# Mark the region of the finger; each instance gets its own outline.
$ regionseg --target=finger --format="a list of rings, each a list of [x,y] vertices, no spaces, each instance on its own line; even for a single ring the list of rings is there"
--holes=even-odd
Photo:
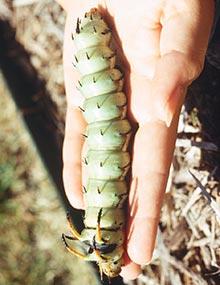
[[[68,199],[73,207],[83,209],[84,207],[83,199],[82,194],[82,179],[81,181],[82,173],[82,149],[84,141],[83,133],[85,133],[85,122],[80,111],[75,108],[68,107],[66,116],[66,120],[65,135],[63,147],[63,179],[65,191]]]
[[[77,82],[79,78],[79,74],[74,70],[72,63],[75,48],[71,37],[71,33],[74,32],[74,17],[68,14],[66,22],[64,40],[64,52],[63,56],[64,66],[64,74],[65,84],[67,99],[67,110],[66,119],[65,134],[63,148],[63,179],[65,191],[68,198],[73,207],[78,208],[82,208],[84,207],[82,195],[82,183],[81,179],[82,175],[82,151],[84,142],[84,138],[82,134],[86,133],[85,132],[86,124],[81,112],[78,106],[82,106],[83,98],[76,88]]]
[[[183,2],[177,1],[166,1],[163,10],[163,15],[161,19],[162,27],[160,42],[161,55],[169,53],[172,51],[177,51],[184,54],[188,56],[193,60],[198,60],[203,62],[205,54],[212,25],[214,12],[214,1],[205,1],[191,0],[187,0]]]
[[[180,107],[183,103],[187,88],[190,83],[199,73],[201,71],[199,67],[195,70],[193,75],[189,70],[192,65],[189,61],[185,55],[178,52],[173,51],[168,54],[163,55],[158,61],[156,65],[155,73],[154,77],[152,81],[151,90],[151,95],[152,99],[155,104],[155,116],[165,122],[168,127],[172,120],[175,113]]]
[[[145,4],[137,5],[134,7],[133,1],[127,1],[127,10],[125,14],[123,9],[117,9],[118,1],[112,1],[114,4],[113,10],[115,11],[114,16],[115,22],[117,26],[117,31],[121,40],[123,44],[123,51],[129,63],[130,68],[134,73],[145,76],[149,79],[152,79],[155,67],[155,63],[160,56],[160,34],[161,30],[160,17],[161,9],[151,1],[145,1]]]
[[[169,129],[164,123],[160,122],[147,123],[139,128],[135,137],[134,144],[133,154],[132,175],[133,179],[129,195],[129,208],[128,243],[127,249],[130,259],[137,264],[147,264],[151,259],[154,247],[160,212],[167,181],[174,148],[176,134],[176,130],[178,122],[178,116],[176,115]]]
[[[160,49],[161,59],[158,61],[153,82],[153,96],[156,100],[159,117],[169,125],[173,116],[183,101],[186,89],[191,82],[199,75],[203,68],[204,60],[213,19],[214,9],[213,1],[206,1],[188,0],[183,3],[180,1],[166,1],[163,11],[163,16],[161,21],[162,25],[160,40]]]
[[[125,281],[128,280],[133,280],[137,278],[140,274],[141,273],[141,269],[140,265],[136,264],[132,262],[129,263],[125,266],[122,267],[122,270],[120,274],[125,280]]]
[[[141,272],[141,266],[131,261],[126,251],[123,256],[125,265],[124,263],[123,267],[122,265],[122,271],[121,269],[120,275],[126,280],[131,280],[135,279],[139,276]]]

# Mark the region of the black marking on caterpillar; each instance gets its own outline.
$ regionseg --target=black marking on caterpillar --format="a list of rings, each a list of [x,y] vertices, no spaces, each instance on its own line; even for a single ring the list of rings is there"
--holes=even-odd
[[[130,124],[126,118],[126,112],[127,100],[125,94],[122,92],[124,76],[119,67],[115,66],[115,58],[116,52],[110,48],[111,31],[101,16],[95,8],[87,12],[82,20],[77,19],[76,30],[75,34],[71,35],[76,47],[77,52],[74,56],[75,60],[73,64],[78,70],[81,75],[78,88],[85,99],[83,106],[79,108],[88,124],[85,134],[81,134],[87,139],[88,151],[82,161],[85,165],[88,179],[86,185],[82,187],[86,207],[84,220],[85,228],[81,233],[78,233],[75,227],[71,222],[68,216],[68,221],[73,238],[63,235],[62,237],[66,247],[70,252],[86,260],[95,261],[99,264],[100,274],[106,274],[109,278],[117,276],[120,272],[123,264],[125,216],[124,206],[128,193],[128,187],[125,181],[125,178],[131,163],[130,155],[127,151],[130,136],[132,130]],[[65,239],[77,239],[81,241],[82,251],[76,250],[73,245],[71,248]]]

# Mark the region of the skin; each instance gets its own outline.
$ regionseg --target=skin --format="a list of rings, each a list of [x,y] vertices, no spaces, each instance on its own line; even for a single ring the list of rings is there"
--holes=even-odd
[[[214,9],[214,0],[184,0],[180,1],[172,0],[140,0],[135,2],[131,0],[121,1],[116,0],[108,1],[59,1],[67,13],[64,42],[64,74],[68,106],[67,108],[65,138],[63,149],[63,160],[64,164],[63,173],[64,184],[67,196],[73,207],[78,208],[84,208],[82,193],[82,167],[81,163],[83,150],[84,139],[81,134],[85,132],[86,124],[78,107],[82,103],[82,98],[75,88],[79,75],[73,68],[71,63],[73,58],[74,48],[71,38],[71,34],[74,30],[77,17],[82,18],[85,12],[94,7],[101,7],[103,15],[112,29],[116,46],[124,68],[126,81],[126,94],[128,98],[129,116],[138,126],[133,145],[132,181],[129,197],[126,264],[123,268],[121,274],[126,279],[135,279],[141,272],[140,266],[149,263],[152,257],[161,207],[171,164],[175,144],[179,113],[188,86],[199,75],[203,68],[204,60],[213,19]]]

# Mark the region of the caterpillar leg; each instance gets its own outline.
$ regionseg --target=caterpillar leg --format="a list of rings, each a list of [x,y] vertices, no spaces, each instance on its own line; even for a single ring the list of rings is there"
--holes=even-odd
[[[76,240],[76,238],[72,236],[69,236],[65,234],[64,237],[67,239],[72,240]]]
[[[103,279],[103,270],[102,265],[103,259],[101,255],[99,250],[94,250],[95,254],[97,258],[97,262],[99,269],[101,282]]]
[[[102,241],[102,237],[100,224],[102,213],[102,207],[99,211],[97,218],[97,225],[96,230],[95,241],[94,239],[95,244],[97,243],[101,243]],[[97,263],[99,267],[100,277],[102,281],[103,279],[103,272],[102,265],[103,259],[101,255],[100,250],[94,249],[94,252],[97,258]]]
[[[72,222],[70,216],[68,212],[67,214],[67,219],[69,228],[72,234],[77,240],[81,240],[81,236],[80,234],[75,227]]]
[[[69,246],[66,240],[66,237],[63,233],[62,235],[62,239],[64,243],[67,250],[74,255],[80,258],[85,260],[89,260],[88,255],[82,254],[84,253],[79,252],[74,248]]]
[[[101,243],[102,241],[102,237],[100,224],[102,212],[102,207],[99,211],[97,219],[97,225],[95,238],[96,242]]]

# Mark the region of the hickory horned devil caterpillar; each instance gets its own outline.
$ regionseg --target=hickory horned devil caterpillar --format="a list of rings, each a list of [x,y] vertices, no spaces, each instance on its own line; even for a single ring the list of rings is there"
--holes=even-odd
[[[130,155],[126,150],[128,146],[129,139],[131,135],[131,126],[126,118],[126,107],[127,103],[125,94],[122,92],[123,86],[123,75],[119,69],[115,68],[116,60],[115,52],[110,48],[111,32],[109,28],[95,7],[85,14],[84,19],[77,19],[76,32],[72,37],[77,51],[74,57],[75,59],[73,64],[78,70],[81,75],[78,88],[85,99],[81,110],[87,123],[85,138],[88,145],[88,150],[84,158],[85,168],[88,177],[86,185],[83,187],[84,191],[85,212],[84,223],[85,227],[80,234],[67,216],[72,236],[62,235],[63,240],[68,251],[85,260],[96,261],[100,270],[101,278],[103,273],[111,278],[116,276],[120,273],[123,262],[123,255],[124,251],[123,246],[125,238],[125,211],[124,206],[128,193],[128,188],[125,178],[130,166]],[[77,239],[81,245],[81,250],[69,245],[66,239]]]

